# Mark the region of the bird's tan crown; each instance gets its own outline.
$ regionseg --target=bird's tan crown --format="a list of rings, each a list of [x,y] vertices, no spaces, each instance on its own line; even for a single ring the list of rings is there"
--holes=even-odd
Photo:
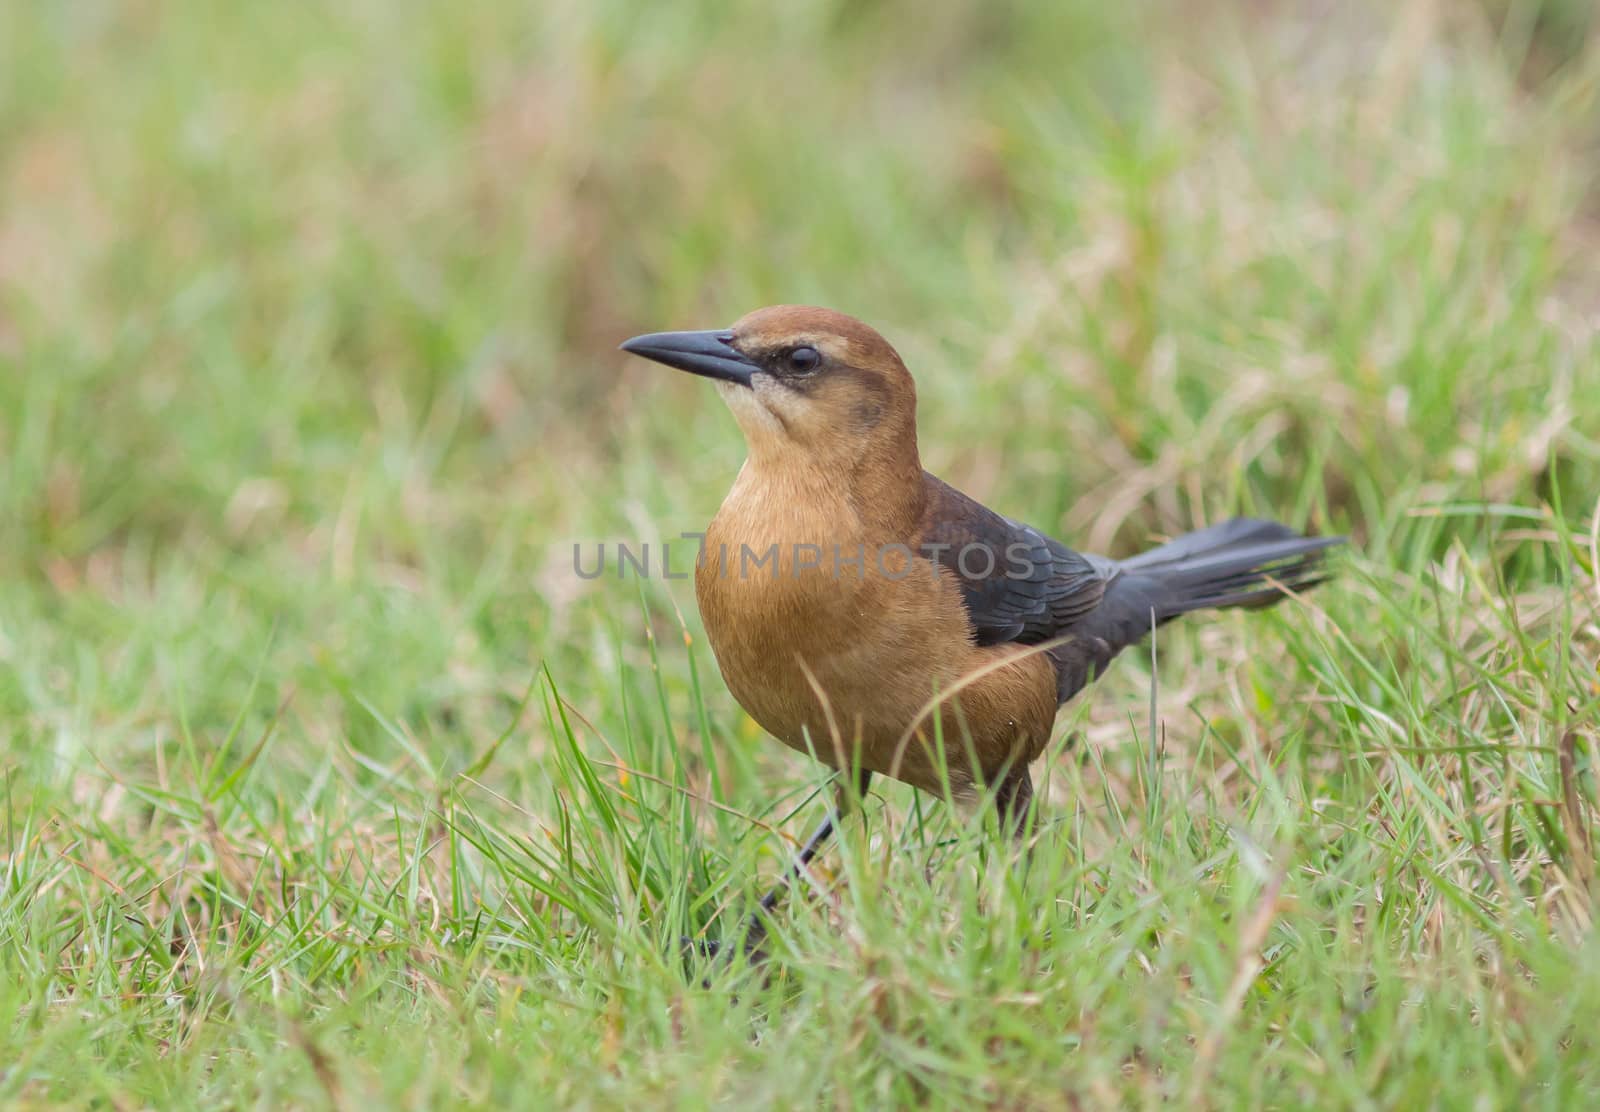
[[[877,331],[856,318],[829,308],[799,305],[776,305],[753,311],[740,319],[731,328],[735,344],[742,350],[752,353],[778,350],[803,344],[817,347],[823,354],[846,364],[865,369],[903,366],[893,347]]]

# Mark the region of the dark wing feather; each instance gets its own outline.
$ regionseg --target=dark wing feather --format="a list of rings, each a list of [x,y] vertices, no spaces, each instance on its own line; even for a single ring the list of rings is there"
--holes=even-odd
[[[1038,643],[1059,636],[1062,631],[1096,607],[1119,572],[1114,560],[1077,553],[1030,527],[1005,518],[930,475],[924,475],[927,500],[922,529],[922,552],[954,574],[961,587],[964,603],[980,645],[1005,642]]]

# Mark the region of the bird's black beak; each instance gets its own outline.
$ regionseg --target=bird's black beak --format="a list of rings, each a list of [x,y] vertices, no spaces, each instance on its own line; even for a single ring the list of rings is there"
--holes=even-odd
[[[691,373],[748,387],[751,383],[751,376],[760,368],[732,347],[733,334],[725,330],[708,330],[652,333],[631,338],[620,345],[621,350]]]

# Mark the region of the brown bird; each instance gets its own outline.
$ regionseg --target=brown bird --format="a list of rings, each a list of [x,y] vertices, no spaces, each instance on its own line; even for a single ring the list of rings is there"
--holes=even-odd
[[[708,637],[725,680],[739,703],[778,740],[854,776],[862,791],[874,772],[964,800],[991,786],[1003,818],[1021,830],[1034,793],[1028,766],[1049,742],[1057,709],[1154,627],[1193,610],[1269,604],[1321,580],[1320,553],[1343,538],[1308,538],[1272,521],[1237,519],[1186,535],[1125,561],[1084,554],[987,508],[923,470],[918,453],[914,382],[896,351],[875,330],[844,314],[816,307],[774,306],[750,313],[728,329],[644,334],[621,345],[627,351],[713,380],[747,438],[748,458],[707,531],[696,573],[696,592]],[[832,814],[798,857],[802,868],[833,830]]]

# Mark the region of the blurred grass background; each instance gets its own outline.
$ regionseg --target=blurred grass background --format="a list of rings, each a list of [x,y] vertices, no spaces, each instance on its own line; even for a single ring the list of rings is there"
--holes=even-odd
[[[1216,1103],[1451,1103],[1592,1095],[1600,958],[1592,935],[1600,425],[1600,49],[1589,4],[1524,0],[1336,4],[802,3],[738,10],[708,4],[216,5],[136,0],[0,8],[0,765],[6,780],[5,948],[11,1009],[0,1095],[49,1103],[202,1104],[243,1087],[260,1103],[494,1103],[544,1092],[568,1101],[1135,1103],[1203,1093]],[[675,964],[677,934],[727,931],[784,849],[758,822],[783,822],[822,776],[761,738],[719,684],[684,583],[578,579],[572,545],[671,538],[708,520],[743,456],[737,429],[704,385],[619,356],[617,341],[646,329],[718,326],[770,301],[826,303],[877,325],[918,375],[924,463],[976,497],[1084,547],[1115,552],[1238,511],[1353,533],[1358,555],[1312,607],[1178,631],[1161,643],[1166,764],[1149,773],[1146,662],[1128,661],[1062,723],[1086,736],[1049,789],[1063,888],[1004,884],[993,840],[888,788],[839,868],[847,900],[798,902],[787,977],[704,993]]]

